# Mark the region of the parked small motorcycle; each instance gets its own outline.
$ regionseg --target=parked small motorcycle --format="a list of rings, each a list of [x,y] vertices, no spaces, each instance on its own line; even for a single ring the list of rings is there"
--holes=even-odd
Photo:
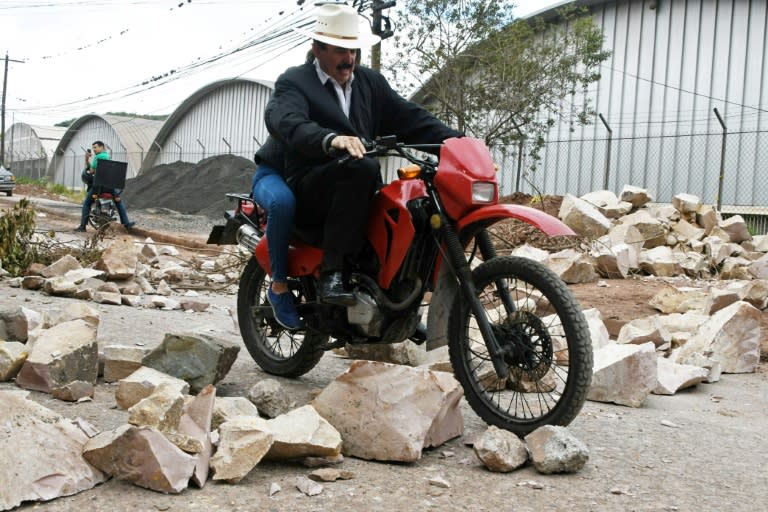
[[[242,273],[238,291],[237,311],[241,335],[253,359],[268,373],[288,377],[302,376],[316,365],[326,350],[351,344],[398,343],[410,338],[427,344],[428,351],[447,344],[452,369],[474,411],[487,423],[524,435],[545,424],[568,425],[583,407],[591,380],[592,358],[590,335],[581,308],[563,281],[545,266],[528,258],[497,256],[488,227],[509,218],[531,224],[551,236],[575,234],[559,220],[531,207],[498,203],[497,172],[484,142],[470,138],[447,139],[442,145],[403,145],[392,136],[379,139],[366,156],[399,155],[412,163],[398,171],[398,178],[378,190],[371,207],[367,231],[368,249],[349,276],[357,302],[349,307],[320,302],[316,290],[323,250],[306,242],[314,234],[298,231],[289,250],[289,285],[304,325],[290,332],[275,321],[267,296],[271,273],[264,211],[246,194],[226,194],[237,202],[237,208],[225,213],[227,224],[213,227],[207,243],[238,244],[252,255]],[[416,336],[423,309],[428,307],[426,336]],[[413,150],[439,150],[439,158],[421,156]]]

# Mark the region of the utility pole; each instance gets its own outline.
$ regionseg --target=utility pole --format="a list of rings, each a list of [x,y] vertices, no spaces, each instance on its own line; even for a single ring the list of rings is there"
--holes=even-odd
[[[10,59],[9,58],[7,51],[5,57],[3,85],[2,100],[0,108],[0,165],[4,165],[5,149],[5,110],[7,86],[8,64],[10,62],[24,63],[22,61]]]
[[[382,15],[382,11],[390,8],[396,6],[396,0],[373,0],[372,5],[372,31],[375,35],[379,35],[382,40],[391,37],[394,33],[391,29],[391,23],[389,17]],[[371,68],[377,71],[381,69],[381,43],[378,43],[371,48]]]

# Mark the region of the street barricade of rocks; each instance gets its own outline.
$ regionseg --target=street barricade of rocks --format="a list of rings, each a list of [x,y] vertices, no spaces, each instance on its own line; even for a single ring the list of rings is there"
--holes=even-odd
[[[187,289],[237,282],[239,255],[234,250],[213,258],[197,258],[191,265],[180,260],[172,247],[158,247],[150,238],[137,246],[130,237],[113,239],[95,264],[86,268],[69,255],[46,267],[32,266],[24,277],[5,280],[8,285],[48,294],[82,299],[57,310],[37,311],[21,306],[0,311],[0,381],[14,381],[18,389],[0,391],[0,436],[8,458],[0,470],[0,511],[30,500],[48,500],[88,489],[113,476],[162,493],[181,493],[191,483],[201,488],[210,479],[236,484],[263,460],[297,461],[319,470],[296,480],[296,487],[308,496],[323,492],[319,482],[355,477],[337,466],[348,456],[369,460],[408,462],[419,459],[424,448],[435,447],[463,434],[464,425],[459,406],[463,393],[451,373],[445,348],[430,353],[410,342],[384,346],[347,346],[346,354],[356,361],[308,403],[297,406],[278,382],[267,378],[255,384],[247,397],[216,397],[216,385],[231,369],[240,347],[207,332],[167,332],[157,347],[108,345],[99,350],[99,312],[87,302],[203,312],[208,306]],[[722,373],[754,372],[761,358],[760,314],[768,305],[768,236],[752,236],[739,215],[723,220],[717,211],[689,194],[676,195],[671,205],[653,205],[647,191],[627,186],[620,197],[604,191],[564,199],[558,216],[578,233],[593,240],[589,247],[550,253],[525,245],[512,252],[545,263],[568,283],[597,282],[602,278],[626,278],[641,274],[660,277],[688,276],[684,287],[664,286],[650,302],[661,314],[628,322],[613,341],[597,309],[586,310],[595,357],[589,400],[640,407],[649,393],[671,395],[683,388],[717,381]],[[588,449],[563,427],[542,427],[522,439],[492,426],[473,441],[475,454],[490,471],[510,472],[530,462],[541,473],[576,472],[588,461]],[[99,381],[117,383],[115,402],[126,414],[126,424],[102,433],[84,420],[65,418],[26,397],[31,390],[74,402],[90,400]],[[432,485],[451,486],[438,476]],[[33,451],[37,464],[25,464]]]

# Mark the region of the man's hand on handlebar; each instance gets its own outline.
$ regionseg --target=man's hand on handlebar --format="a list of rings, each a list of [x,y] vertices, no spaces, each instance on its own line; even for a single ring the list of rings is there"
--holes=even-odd
[[[344,136],[340,135],[333,138],[331,142],[331,147],[338,150],[347,152],[352,158],[359,159],[363,158],[366,151],[366,149],[360,138],[353,136]]]

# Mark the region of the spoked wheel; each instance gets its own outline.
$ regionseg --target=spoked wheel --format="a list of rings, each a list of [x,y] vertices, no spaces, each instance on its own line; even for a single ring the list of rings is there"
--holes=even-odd
[[[108,224],[114,220],[113,216],[112,216],[107,212],[103,212],[99,206],[93,206],[89,212],[88,221],[91,226],[98,230],[105,228]]]
[[[479,329],[468,304],[459,297],[454,304],[448,334],[450,359],[456,376],[463,386],[466,399],[475,412],[487,423],[523,436],[543,425],[568,425],[581,409],[586,398],[592,375],[592,354],[589,330],[578,302],[557,275],[540,263],[520,257],[496,257],[478,266],[473,273],[476,288],[497,341],[504,351],[504,361],[509,371],[507,378],[500,379],[496,373]]]
[[[237,308],[238,320],[242,337],[246,347],[252,357],[263,370],[271,374],[287,377],[298,377],[310,371],[319,361],[323,354],[322,346],[326,344],[328,337],[304,330],[290,331],[283,328],[274,318],[267,297],[267,291],[271,282],[265,271],[260,266],[253,256],[247,264],[241,276],[238,292]],[[298,302],[304,302],[304,295],[299,291],[291,290]]]

